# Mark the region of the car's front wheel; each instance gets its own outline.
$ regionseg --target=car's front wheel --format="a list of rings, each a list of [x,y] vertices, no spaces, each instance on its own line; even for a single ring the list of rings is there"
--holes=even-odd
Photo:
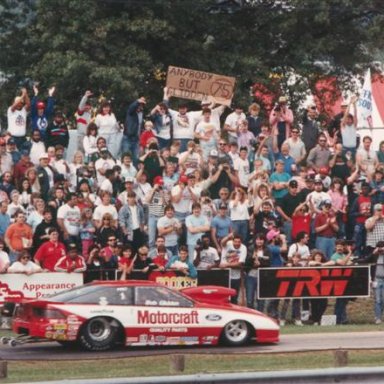
[[[222,335],[223,341],[225,344],[233,346],[239,346],[244,345],[248,343],[250,339],[250,328],[247,322],[242,320],[233,320],[225,325]]]
[[[103,351],[108,350],[114,347],[120,335],[122,330],[120,324],[116,320],[104,317],[95,317],[86,322],[82,328],[80,332],[79,341],[80,345],[85,349],[92,351]]]

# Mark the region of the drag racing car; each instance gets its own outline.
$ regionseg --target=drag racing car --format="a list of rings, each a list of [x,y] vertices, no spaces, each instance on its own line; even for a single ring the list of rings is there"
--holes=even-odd
[[[233,346],[242,346],[254,340],[259,343],[275,343],[279,341],[279,326],[273,319],[255,310],[231,304],[229,299],[237,292],[233,289],[215,286],[200,286],[177,291],[154,282],[130,280],[132,281],[98,281],[57,294],[43,300],[24,300],[17,304],[12,322],[13,331],[20,335],[20,340],[53,340],[65,345],[79,344],[83,349],[95,351],[104,351],[119,345],[139,346],[146,345],[214,345],[220,343]],[[17,340],[12,340],[11,345],[17,345]]]

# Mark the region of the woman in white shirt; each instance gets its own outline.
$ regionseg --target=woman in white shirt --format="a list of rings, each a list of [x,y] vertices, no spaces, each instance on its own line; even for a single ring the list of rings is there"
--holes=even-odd
[[[28,251],[22,251],[19,255],[18,260],[13,263],[8,269],[7,273],[22,273],[28,275],[30,275],[34,273],[42,272],[42,268],[33,262],[31,261],[31,257]]]
[[[244,244],[247,244],[248,239],[249,223],[249,212],[248,201],[247,196],[244,190],[240,188],[236,188],[236,189],[232,194],[230,202],[229,201],[230,218],[232,222],[233,230],[234,233],[240,235]]]
[[[95,123],[98,128],[98,135],[106,139],[107,148],[114,158],[117,158],[120,149],[116,142],[117,142],[117,134],[119,131],[119,126],[115,116],[112,112],[111,107],[109,102],[105,101],[101,105],[99,112],[95,119]]]
[[[79,182],[78,172],[81,168],[85,168],[84,159],[83,155],[81,151],[76,151],[73,158],[73,162],[69,164],[70,176],[69,174],[70,186],[70,191],[72,192],[76,191],[78,180]]]
[[[86,134],[83,139],[83,147],[85,155],[85,159],[87,163],[91,161],[93,155],[98,152],[97,144],[98,134],[98,128],[96,124],[94,123],[90,123],[87,128]]]

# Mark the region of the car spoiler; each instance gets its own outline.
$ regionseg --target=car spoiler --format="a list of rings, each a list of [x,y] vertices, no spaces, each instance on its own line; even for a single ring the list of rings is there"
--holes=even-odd
[[[181,292],[197,301],[205,303],[218,304],[229,304],[231,297],[236,295],[237,293],[235,289],[219,286],[197,286],[199,287],[194,287],[182,289]]]

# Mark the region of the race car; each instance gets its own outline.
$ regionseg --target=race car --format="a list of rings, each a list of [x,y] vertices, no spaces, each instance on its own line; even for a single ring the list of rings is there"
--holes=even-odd
[[[255,310],[231,304],[229,298],[237,293],[234,289],[215,286],[200,286],[177,291],[154,282],[129,280],[127,281],[96,281],[52,296],[43,300],[24,300],[16,306],[12,324],[13,331],[23,337],[54,340],[64,345],[78,344],[84,349],[94,351],[106,351],[118,345],[138,346],[149,345],[214,345],[220,343],[233,346],[242,346],[254,340],[259,343],[275,343],[279,341],[279,326],[273,319]]]

